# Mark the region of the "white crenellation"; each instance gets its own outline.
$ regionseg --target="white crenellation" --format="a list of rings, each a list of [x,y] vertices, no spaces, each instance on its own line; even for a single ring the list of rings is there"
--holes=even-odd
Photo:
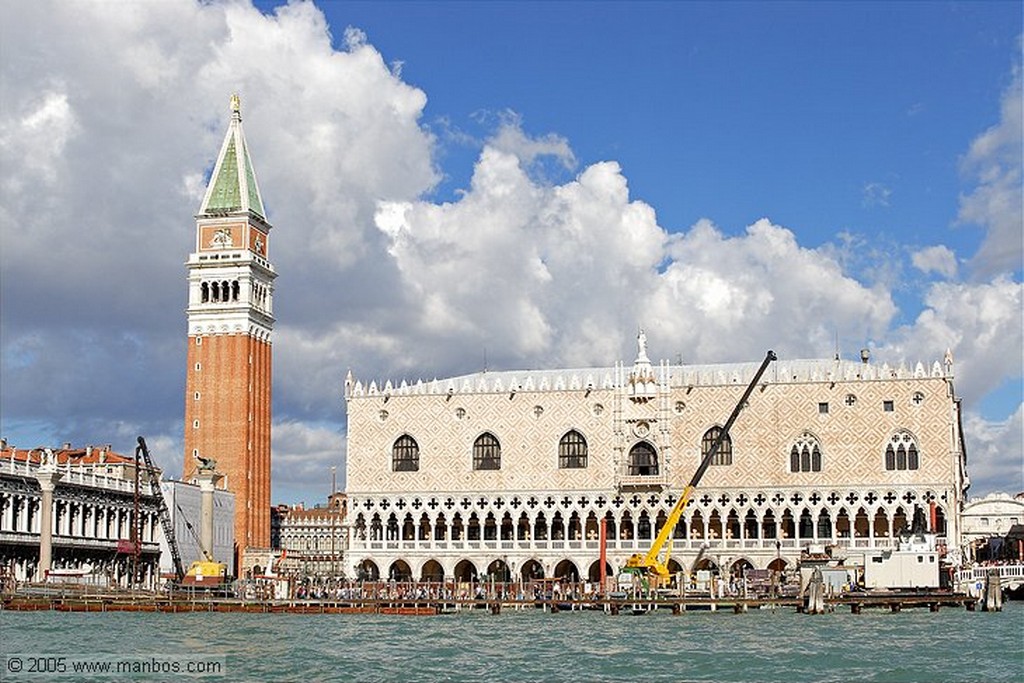
[[[585,370],[485,372],[447,379],[419,380],[412,384],[404,379],[398,382],[383,379],[383,385],[372,379],[368,385],[356,380],[352,390],[352,396],[386,394],[397,395],[489,394],[515,391],[531,392],[607,390],[626,386],[630,380],[630,371],[621,363],[609,368],[597,368]],[[761,383],[767,384],[852,382],[918,378],[953,378],[951,365],[947,371],[937,360],[932,364],[930,373],[926,364],[918,362],[910,368],[904,362],[895,367],[888,364],[875,365],[852,361],[794,360],[779,363],[777,368],[768,372]],[[670,365],[664,360],[650,377],[636,382],[637,391],[653,395],[667,392],[672,388],[705,387],[741,385],[756,371],[758,363],[693,366]]]

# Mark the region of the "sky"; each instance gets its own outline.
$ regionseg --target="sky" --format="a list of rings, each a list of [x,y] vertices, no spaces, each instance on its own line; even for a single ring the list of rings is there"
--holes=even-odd
[[[343,486],[346,428],[342,381],[349,370],[362,381],[427,380],[479,371],[601,366],[633,360],[637,327],[647,330],[650,356],[694,363],[751,361],[770,348],[787,358],[856,357],[869,347],[873,362],[930,364],[953,351],[974,495],[1024,492],[1022,289],[1022,5],[1017,2],[756,3],[644,2],[259,2],[1,2],[5,19],[0,26],[0,434],[17,447],[104,444],[129,455],[141,433],[158,463],[173,476],[182,470],[187,288],[184,264],[194,245],[195,217],[229,119],[229,95],[240,93],[244,129],[273,231],[270,258],[276,267],[273,412],[273,501],[316,503],[327,499],[333,465]]]

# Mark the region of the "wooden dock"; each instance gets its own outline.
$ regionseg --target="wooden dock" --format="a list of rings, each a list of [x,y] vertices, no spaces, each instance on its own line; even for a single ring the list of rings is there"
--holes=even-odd
[[[129,595],[53,596],[5,596],[0,603],[0,610],[24,611],[99,612],[146,612],[185,613],[200,612],[273,614],[369,614],[415,616],[447,614],[484,610],[496,615],[504,611],[540,610],[552,614],[581,611],[602,611],[612,615],[659,612],[680,615],[690,612],[708,611],[740,614],[756,610],[792,610],[805,613],[805,602],[802,598],[662,597],[655,599],[604,598],[583,600],[561,599],[415,599],[364,598],[343,600],[295,600],[257,601],[201,596],[173,597],[134,594]],[[936,592],[903,592],[881,593],[870,592],[847,594],[825,598],[825,612],[842,609],[858,615],[865,609],[880,609],[896,613],[906,609],[926,609],[935,613],[942,607],[953,607],[973,611],[978,608],[978,599],[962,593]]]

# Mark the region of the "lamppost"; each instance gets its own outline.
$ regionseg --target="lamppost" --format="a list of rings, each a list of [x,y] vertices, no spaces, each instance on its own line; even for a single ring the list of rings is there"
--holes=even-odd
[[[775,574],[777,579],[773,582],[774,584],[777,595],[781,594],[782,562],[781,564],[781,542],[777,539],[775,543],[777,553]]]

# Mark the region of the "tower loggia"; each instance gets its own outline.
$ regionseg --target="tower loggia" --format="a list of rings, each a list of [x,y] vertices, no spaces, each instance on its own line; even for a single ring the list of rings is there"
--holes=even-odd
[[[235,527],[236,567],[240,567],[245,547],[270,547],[271,415],[273,292],[276,273],[268,258],[270,229],[243,131],[238,95],[231,97],[231,119],[196,220],[195,247],[186,264],[189,294],[187,311],[188,343],[185,404],[184,477],[188,481],[195,476],[201,458],[214,460],[227,488],[235,494]]]

